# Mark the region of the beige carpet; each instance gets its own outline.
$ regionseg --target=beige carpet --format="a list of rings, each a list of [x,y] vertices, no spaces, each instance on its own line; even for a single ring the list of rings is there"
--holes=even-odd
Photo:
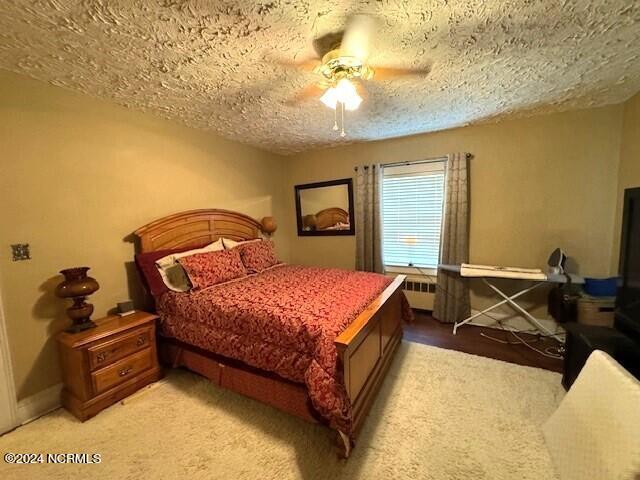
[[[236,394],[218,389],[196,375],[175,371],[158,387],[124,405],[115,405],[83,424],[61,409],[0,438],[0,452],[74,452],[100,453],[103,461],[97,465],[8,465],[0,462],[0,478],[51,479],[84,478],[136,479],[141,478],[173,479],[184,478],[209,479],[459,479],[554,479],[555,475],[539,427],[555,409],[563,395],[558,374],[452,351],[403,342],[352,456],[348,461],[337,460],[332,437],[328,429],[307,423]]]

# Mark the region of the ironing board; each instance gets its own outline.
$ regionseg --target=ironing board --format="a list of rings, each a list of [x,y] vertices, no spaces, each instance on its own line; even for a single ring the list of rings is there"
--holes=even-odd
[[[538,288],[546,283],[552,283],[563,284],[568,282],[566,275],[549,273],[545,274],[533,275],[525,273],[519,276],[517,270],[513,269],[500,269],[500,267],[494,267],[498,269],[485,268],[476,270],[473,276],[465,276],[465,278],[479,278],[491,289],[503,299],[499,302],[459,322],[454,322],[453,332],[455,336],[458,328],[470,322],[480,316],[505,304],[508,304],[516,310],[520,315],[541,332],[547,334],[560,341],[564,341],[561,337],[544,326],[524,308],[517,303],[516,299]],[[489,280],[493,278],[497,278],[528,282],[524,288],[512,295],[507,295]],[[461,274],[461,265],[454,265],[440,264],[437,269]],[[568,274],[571,283],[580,284],[584,284],[584,278],[574,274]],[[533,286],[528,283],[533,281]],[[504,275],[508,272],[508,276]]]

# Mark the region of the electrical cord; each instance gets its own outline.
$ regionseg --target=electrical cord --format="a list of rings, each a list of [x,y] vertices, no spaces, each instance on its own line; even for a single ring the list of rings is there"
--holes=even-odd
[[[483,337],[496,342],[499,343],[507,345],[518,345],[524,343],[518,340],[515,341],[507,340],[496,338],[490,335],[483,332],[479,333]],[[540,338],[537,338],[529,342],[533,343],[537,342],[541,340]]]
[[[522,344],[539,354],[546,357],[560,360],[564,358],[561,353],[562,349],[561,343],[558,347],[548,347],[543,351],[534,347],[531,343],[538,342],[544,338],[553,337],[553,335],[536,333],[536,339],[532,341],[528,341],[519,336],[518,333],[529,333],[526,331],[517,331],[505,328],[501,320],[497,320],[499,327],[505,332],[509,333],[515,337],[518,341],[512,342],[495,338],[483,332],[480,335],[490,340],[505,344],[513,345]],[[550,350],[555,349],[555,353]]]
[[[525,341],[513,331],[509,332],[522,342],[527,347],[543,356],[550,358],[561,360],[563,359],[563,355],[551,353],[548,351],[552,348],[549,347],[543,351],[536,348],[531,345]]]

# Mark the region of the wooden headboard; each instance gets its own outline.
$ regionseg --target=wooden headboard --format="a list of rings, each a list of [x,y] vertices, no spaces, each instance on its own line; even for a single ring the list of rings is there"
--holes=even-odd
[[[275,221],[270,217],[266,217],[260,222],[246,215],[236,212],[218,209],[202,209],[178,213],[161,218],[137,229],[134,233],[139,239],[141,252],[149,252],[158,250],[206,244],[215,241],[221,237],[227,238],[238,241],[260,238],[262,233],[269,235],[276,230]]]

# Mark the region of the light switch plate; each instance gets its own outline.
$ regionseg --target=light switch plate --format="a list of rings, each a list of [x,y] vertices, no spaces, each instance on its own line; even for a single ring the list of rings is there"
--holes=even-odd
[[[25,243],[26,244],[15,244],[11,245],[12,251],[12,255],[13,261],[20,261],[27,260],[31,259],[30,255],[30,251],[29,244]]]

